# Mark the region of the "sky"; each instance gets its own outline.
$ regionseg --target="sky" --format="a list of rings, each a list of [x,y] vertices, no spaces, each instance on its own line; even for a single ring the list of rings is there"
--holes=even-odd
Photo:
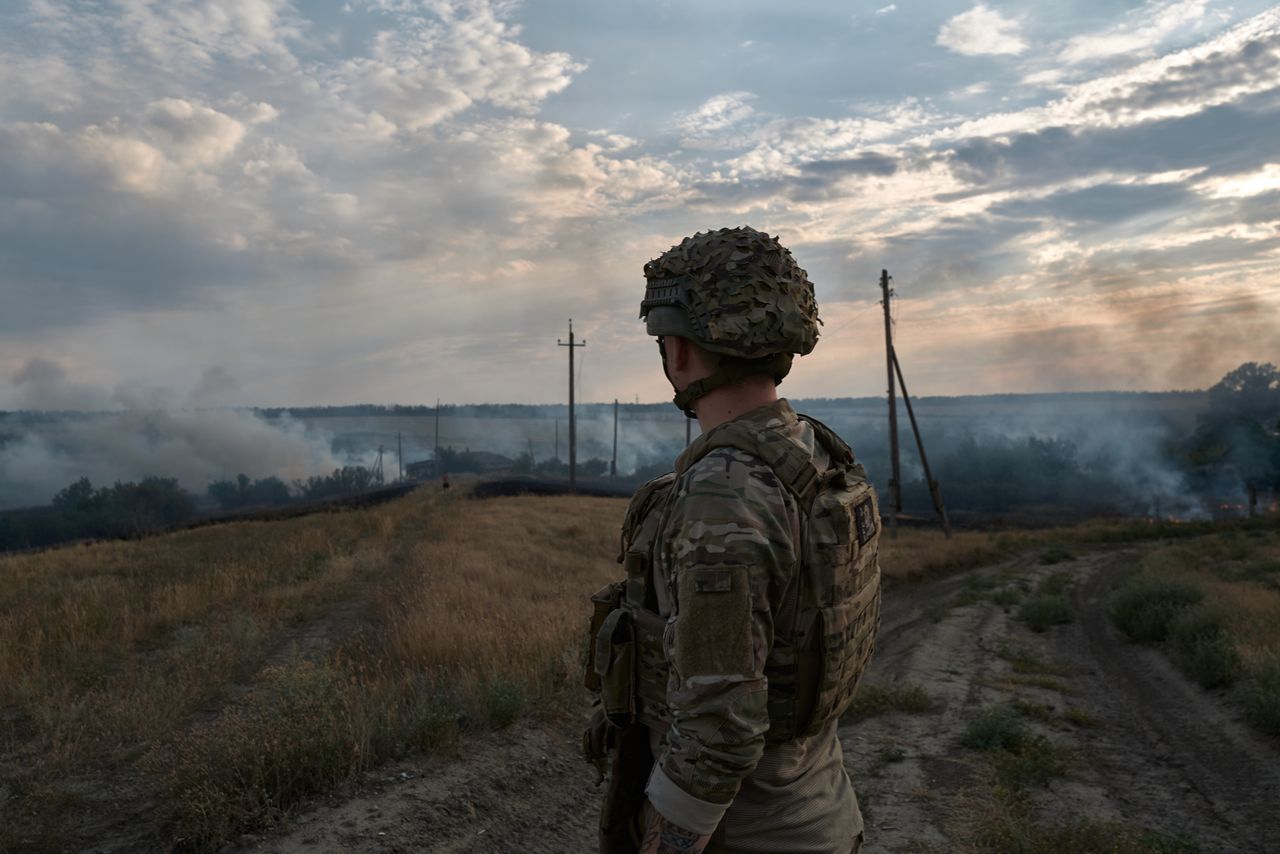
[[[643,264],[694,231],[745,224],[780,237],[813,279],[824,324],[817,350],[799,361],[781,390],[790,397],[883,395],[885,374],[878,274],[894,276],[897,349],[913,395],[1205,388],[1242,361],[1280,361],[1280,6],[1200,0],[1053,3],[655,2],[580,0],[382,0],[320,3],[273,0],[0,0],[0,409],[467,402],[553,402],[566,400],[568,318],[578,338],[579,399],[659,401],[671,395],[638,316]]]

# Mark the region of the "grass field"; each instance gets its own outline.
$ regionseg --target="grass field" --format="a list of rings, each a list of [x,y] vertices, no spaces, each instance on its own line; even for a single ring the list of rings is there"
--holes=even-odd
[[[108,543],[0,558],[0,795],[6,820],[0,828],[0,850],[63,850],[107,832],[112,801],[158,802],[162,822],[151,844],[205,850],[266,819],[310,792],[324,789],[390,756],[448,745],[467,729],[506,725],[531,704],[550,712],[578,696],[578,653],[589,593],[616,574],[617,528],[626,502],[584,498],[500,499],[481,503],[424,490],[379,507],[275,522],[216,526],[133,542]]]
[[[146,847],[211,851],[243,831],[268,824],[305,796],[327,790],[392,757],[450,747],[466,731],[503,727],[528,711],[558,719],[581,706],[580,655],[589,594],[616,575],[617,533],[626,504],[623,499],[518,497],[476,501],[426,488],[380,506],[278,521],[228,523],[131,542],[110,542],[0,558],[0,842],[0,850],[56,851],[135,833]],[[935,531],[907,529],[884,545],[881,561],[892,584],[977,565],[1037,544],[1111,538],[1113,527],[1013,535],[965,532],[948,541]],[[1264,672],[1269,663],[1240,646],[1242,666]],[[1216,597],[1215,576],[1199,581]]]

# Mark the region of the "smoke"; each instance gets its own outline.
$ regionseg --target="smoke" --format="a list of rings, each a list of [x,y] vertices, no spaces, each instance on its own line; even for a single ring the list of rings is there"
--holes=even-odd
[[[34,358],[27,361],[12,379],[21,404],[27,411],[0,417],[0,508],[47,504],[58,491],[83,476],[99,486],[151,476],[172,477],[194,494],[202,495],[210,482],[244,473],[256,478],[276,475],[287,482],[330,471],[353,460],[333,453],[330,434],[287,417],[264,419],[249,411],[229,409],[180,409],[175,405],[184,398],[168,389],[133,383],[120,384],[109,393],[70,381],[67,369],[50,359]],[[210,401],[231,393],[239,386],[227,370],[217,366],[206,371],[185,401]]]
[[[176,478],[185,489],[202,495],[210,482],[243,472],[254,477],[278,476],[287,482],[330,470],[344,463],[332,454],[327,438],[288,418],[265,420],[245,411],[225,410],[127,410],[122,412],[66,417],[51,422],[8,425],[3,428],[8,434],[0,448],[0,507],[45,504],[62,488],[81,477],[88,477],[96,486],[156,476]]]
[[[1194,430],[1196,414],[1203,410],[1203,397],[1195,394],[1086,394],[922,399],[914,404],[931,467],[950,506],[999,504],[1002,496],[1057,494],[1061,506],[1084,512],[1112,511],[1135,515],[1198,519],[1210,516],[1205,495],[1194,491],[1176,457],[1176,446]],[[849,441],[875,482],[884,490],[891,473],[884,400],[851,402],[842,406],[818,403],[818,414]],[[902,477],[906,486],[925,479],[904,408],[899,413]],[[975,482],[996,495],[975,495]],[[1240,486],[1223,484],[1229,490]]]

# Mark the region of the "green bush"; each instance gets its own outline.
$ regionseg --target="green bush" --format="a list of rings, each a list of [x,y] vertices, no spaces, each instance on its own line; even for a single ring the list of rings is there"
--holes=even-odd
[[[1243,690],[1243,699],[1246,718],[1256,729],[1271,736],[1280,738],[1280,657],[1275,657],[1252,669],[1250,677]]]
[[[1075,560],[1075,555],[1066,549],[1059,547],[1051,547],[1040,555],[1039,562],[1043,565],[1052,565]]]
[[[863,683],[859,688],[850,705],[841,717],[844,722],[855,721],[891,712],[903,712],[911,714],[924,714],[938,710],[938,705],[921,686],[912,684],[889,686],[871,683]]]
[[[979,750],[1002,750],[1017,752],[1025,748],[1032,738],[1032,734],[1018,714],[1011,708],[1000,706],[988,709],[970,723],[962,737],[962,744],[967,747]]]
[[[1062,759],[1047,739],[1031,731],[1014,708],[1000,706],[988,709],[970,724],[962,737],[962,744],[973,749],[995,752],[992,761],[1002,784],[1014,790],[1030,784],[1045,785],[1049,779],[1062,773],[1064,769]]]
[[[1240,665],[1240,657],[1227,631],[1228,616],[1222,612],[1200,606],[1185,611],[1175,618],[1169,626],[1168,633],[1174,648],[1175,661],[1182,670],[1206,688],[1228,685],[1236,678]]]
[[[1068,602],[1061,595],[1040,595],[1026,601],[1019,607],[1018,618],[1025,622],[1033,631],[1040,633],[1057,624],[1070,623],[1073,619],[1073,612]]]
[[[1153,642],[1166,639],[1171,622],[1188,608],[1199,603],[1203,598],[1203,591],[1189,583],[1144,578],[1140,578],[1122,588],[1114,597],[1111,609],[1111,616],[1118,628],[1134,641]]]
[[[523,714],[528,704],[527,694],[521,686],[513,682],[498,679],[489,683],[484,692],[485,711],[492,725],[500,729],[510,726]]]

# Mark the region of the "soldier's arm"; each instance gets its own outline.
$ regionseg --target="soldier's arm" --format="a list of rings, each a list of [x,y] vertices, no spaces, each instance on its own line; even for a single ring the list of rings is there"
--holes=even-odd
[[[735,449],[720,449],[703,458],[681,480],[672,509],[666,546],[673,568],[677,607],[665,641],[672,671],[667,700],[674,718],[647,788],[649,801],[669,827],[673,845],[680,829],[687,832],[688,851],[702,850],[695,839],[712,833],[748,775],[753,771],[762,754],[769,725],[764,665],[773,642],[773,623],[769,600],[770,579],[790,577],[796,564],[794,516],[789,497],[765,463]]]

